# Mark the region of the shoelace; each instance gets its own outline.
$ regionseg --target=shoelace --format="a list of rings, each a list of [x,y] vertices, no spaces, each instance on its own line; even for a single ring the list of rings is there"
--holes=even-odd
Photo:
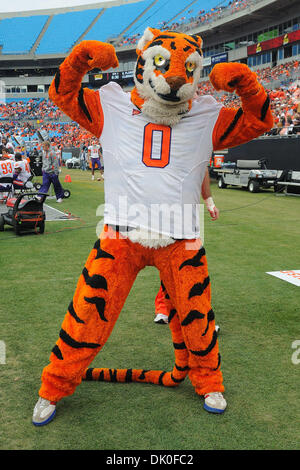
[[[56,404],[56,402],[50,401],[46,399],[41,398],[40,405],[41,406],[57,405]]]
[[[49,405],[50,403],[48,400],[41,398],[40,405],[43,406]]]

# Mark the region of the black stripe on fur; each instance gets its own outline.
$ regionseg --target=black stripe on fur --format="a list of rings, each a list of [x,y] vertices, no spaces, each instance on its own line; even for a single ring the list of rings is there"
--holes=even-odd
[[[58,94],[59,93],[58,89],[59,91],[60,77],[60,69],[58,69],[55,75],[55,79],[54,81],[56,93]]]
[[[206,287],[210,284],[210,279],[208,275],[204,280],[203,283],[196,283],[191,289],[189,293],[189,297],[188,298],[190,299],[195,296],[201,296],[203,293]]]
[[[88,381],[93,381],[93,377],[92,373],[94,369],[95,368],[89,368],[88,370],[87,368],[85,380]]]
[[[65,343],[69,346],[75,349],[85,348],[94,349],[100,347],[100,344],[96,343],[80,342],[77,341],[69,335],[68,334],[65,330],[61,329],[59,335],[62,341]]]
[[[181,264],[179,268],[179,270],[183,269],[186,266],[199,267],[204,265],[205,264],[200,261],[205,254],[205,250],[203,246],[196,254],[193,258],[188,259]]]
[[[161,282],[161,287],[164,292],[166,289],[162,281]]]
[[[159,377],[159,382],[158,380],[159,385],[163,385],[163,378],[166,373],[167,372],[162,372]]]
[[[176,36],[172,35],[163,34],[158,36],[155,39],[155,41],[159,39],[176,39]]]
[[[270,99],[268,95],[262,107],[261,112],[261,118],[260,116],[261,121],[265,121],[264,120],[270,104]]]
[[[188,366],[182,367],[178,366],[175,362],[175,367],[178,371],[183,372],[183,371],[187,371],[189,368]]]
[[[213,310],[212,309],[208,312],[207,317],[207,325],[205,330],[203,334],[201,335],[203,336],[207,333],[209,326],[209,322],[213,321],[215,317]]]
[[[201,356],[201,357],[205,356],[213,349],[216,344],[217,340],[217,335],[216,331],[214,331],[211,343],[208,346],[205,350],[198,350],[200,351],[193,350],[189,350],[191,353],[197,356]]]
[[[162,42],[164,41],[160,40],[155,39],[148,47],[149,48],[159,45],[161,45],[164,43]]]
[[[104,372],[102,369],[99,375],[98,380],[99,381],[104,381]]]
[[[187,349],[186,348],[186,346],[184,342],[180,343],[173,343],[173,345],[174,349],[179,350]]]
[[[220,141],[226,140],[224,139],[232,132],[241,116],[242,116],[243,112],[242,108],[239,108],[234,118],[231,123],[226,130],[222,136],[221,135]]]
[[[149,371],[147,370],[142,370],[142,371],[139,377],[139,380],[145,380],[146,376],[145,378],[145,374]]]
[[[128,383],[132,382],[132,369],[127,369],[125,378],[125,382]]]
[[[110,381],[115,383],[116,381],[117,383],[117,370],[115,369],[109,369],[110,379]]]
[[[172,373],[171,375],[171,379],[176,383],[180,383],[184,381],[185,379],[185,377],[184,377],[180,379],[176,379],[173,375]]]
[[[216,370],[220,367],[221,361],[221,356],[219,352],[218,355],[218,363],[216,368],[212,370]]]
[[[60,349],[58,345],[55,345],[52,350],[52,353],[56,355],[55,356],[60,360],[63,360],[63,356]]]
[[[173,318],[176,314],[177,313],[176,309],[172,309],[170,312],[169,316],[168,317],[168,323],[170,323]]]
[[[82,272],[83,275],[85,279],[86,284],[92,288],[101,289],[107,290],[107,283],[106,279],[102,276],[97,274],[90,276],[87,269],[85,267]]]
[[[108,322],[104,314],[105,306],[106,304],[105,299],[104,299],[100,297],[92,297],[90,298],[85,296],[84,298],[87,303],[93,304],[96,306],[98,313],[102,321]]]
[[[79,318],[75,311],[73,303],[73,300],[69,303],[68,310],[71,316],[75,319],[77,323],[81,323],[84,324],[85,322],[83,320]]]
[[[91,123],[92,121],[92,119],[88,110],[85,103],[84,98],[84,92],[83,87],[81,87],[78,94],[78,101],[79,105],[86,116]]]
[[[183,321],[181,323],[182,326],[186,326],[192,323],[194,320],[201,319],[205,318],[205,315],[197,310],[191,310],[187,315]]]
[[[107,252],[101,249],[100,239],[98,239],[95,244],[93,248],[97,250],[97,254],[95,258],[96,259],[104,258],[113,259],[114,261],[115,257],[114,256]]]

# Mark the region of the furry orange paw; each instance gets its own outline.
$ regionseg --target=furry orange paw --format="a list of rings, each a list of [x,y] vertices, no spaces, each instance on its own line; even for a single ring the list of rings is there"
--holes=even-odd
[[[106,70],[110,68],[116,68],[119,64],[118,59],[116,55],[115,48],[110,44],[102,42],[95,40],[84,40],[74,48],[70,56],[70,58],[72,65],[79,65],[78,62],[79,60],[83,66],[83,63],[89,71],[95,68],[98,68],[102,70]]]
[[[251,71],[247,65],[239,63],[221,63],[215,65],[212,71],[209,76],[211,82],[213,86],[217,91],[222,90],[229,92],[232,92],[236,90],[239,95],[243,92],[257,92],[259,88],[255,73]]]

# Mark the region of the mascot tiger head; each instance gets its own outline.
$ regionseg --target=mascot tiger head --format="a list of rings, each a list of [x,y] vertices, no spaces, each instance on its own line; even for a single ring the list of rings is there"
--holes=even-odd
[[[181,33],[147,28],[138,43],[136,52],[138,56],[134,76],[135,86],[131,93],[132,102],[146,115],[153,121],[160,124],[171,126],[177,124],[184,115],[190,110],[202,67],[202,38],[196,34],[192,36]]]

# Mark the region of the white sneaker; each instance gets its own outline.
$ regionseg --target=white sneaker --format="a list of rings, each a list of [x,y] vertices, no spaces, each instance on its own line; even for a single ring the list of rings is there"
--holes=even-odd
[[[211,392],[206,394],[205,393],[204,400],[205,398],[204,405],[204,409],[209,412],[216,413],[223,413],[227,407],[227,403],[223,396],[221,392]]]
[[[40,397],[37,402],[34,408],[32,420],[33,424],[37,426],[40,426],[48,424],[55,416],[56,412],[56,404]]]
[[[62,198],[58,198],[56,201],[58,203],[60,203],[64,200]]]
[[[155,315],[154,321],[155,323],[164,324],[168,324],[168,316],[164,314],[159,313]]]
[[[91,180],[94,180],[95,179],[94,175],[92,175]]]

